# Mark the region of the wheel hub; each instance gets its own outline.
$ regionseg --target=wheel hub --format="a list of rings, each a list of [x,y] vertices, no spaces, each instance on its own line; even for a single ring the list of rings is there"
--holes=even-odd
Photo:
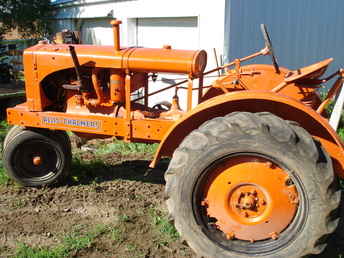
[[[40,156],[37,156],[33,157],[32,161],[33,165],[38,166],[42,164],[42,158]]]
[[[287,172],[276,164],[264,158],[255,156],[244,155],[230,158],[215,168],[213,172],[206,190],[205,198],[201,205],[205,206],[208,217],[215,219],[215,226],[225,234],[228,240],[235,238],[252,242],[271,238],[276,240],[279,234],[290,224],[294,217],[298,206],[298,194],[295,186],[289,177]]]
[[[229,199],[229,207],[234,207],[237,209],[233,209],[237,214],[237,215],[242,217],[243,220],[245,218],[250,219],[257,217],[263,213],[265,209],[266,205],[266,198],[261,190],[255,186],[251,185],[242,185],[235,188],[233,192]]]

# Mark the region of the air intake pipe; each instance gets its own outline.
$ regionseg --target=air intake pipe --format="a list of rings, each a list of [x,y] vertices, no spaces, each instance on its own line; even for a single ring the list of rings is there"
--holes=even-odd
[[[120,51],[120,30],[119,28],[121,23],[123,23],[119,20],[112,20],[111,23],[113,29],[114,39],[114,47],[116,51]]]

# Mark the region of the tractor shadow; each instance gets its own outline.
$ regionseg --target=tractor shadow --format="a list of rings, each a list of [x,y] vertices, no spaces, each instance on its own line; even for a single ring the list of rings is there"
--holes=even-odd
[[[137,181],[147,183],[159,184],[163,185],[165,184],[164,175],[169,163],[169,159],[163,159],[158,163],[156,168],[152,169],[149,166],[150,161],[146,160],[127,160],[114,164],[101,160],[96,160],[89,162],[80,162],[80,160],[73,160],[71,171],[71,174],[64,184],[69,186],[97,184],[109,181],[118,180],[124,180]]]

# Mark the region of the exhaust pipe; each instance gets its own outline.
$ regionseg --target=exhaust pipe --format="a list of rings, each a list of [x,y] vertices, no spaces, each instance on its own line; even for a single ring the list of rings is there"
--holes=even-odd
[[[119,20],[112,20],[111,23],[113,29],[114,39],[114,47],[116,51],[120,51],[120,31],[119,26],[122,22]]]

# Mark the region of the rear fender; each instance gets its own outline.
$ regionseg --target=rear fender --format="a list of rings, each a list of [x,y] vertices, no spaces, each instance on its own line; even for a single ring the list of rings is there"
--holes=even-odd
[[[215,117],[224,116],[232,112],[238,111],[255,112],[270,112],[286,120],[296,121],[314,137],[320,141],[333,160],[335,171],[340,177],[344,178],[344,155],[343,144],[336,133],[329,124],[327,120],[309,107],[296,100],[283,95],[270,92],[256,91],[238,91],[221,95],[210,99],[200,104],[188,113],[171,127],[161,142],[150,167],[154,167],[161,156],[172,156],[174,151],[185,137],[192,131],[197,128],[206,121]]]

